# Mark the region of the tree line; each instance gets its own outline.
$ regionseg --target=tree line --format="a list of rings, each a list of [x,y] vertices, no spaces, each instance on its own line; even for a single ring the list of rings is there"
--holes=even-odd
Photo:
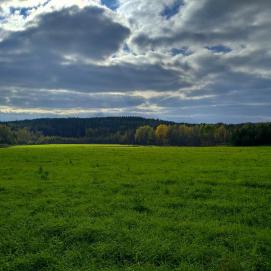
[[[206,146],[227,145],[246,146],[269,145],[271,144],[271,123],[263,123],[261,124],[226,125],[222,124],[211,125],[207,124],[194,125],[182,124],[168,125],[162,124],[154,128],[147,126],[143,126],[137,129],[135,135],[135,140],[137,144],[146,145],[187,146]]]
[[[204,146],[227,145],[246,146],[271,145],[271,123],[262,123],[254,124],[250,123],[234,125],[218,124],[177,124],[172,122],[134,117],[121,117],[119,118],[67,119],[46,119],[1,123],[0,126],[0,145],[48,144],[94,143],[99,144],[127,144],[150,145],[173,146]]]

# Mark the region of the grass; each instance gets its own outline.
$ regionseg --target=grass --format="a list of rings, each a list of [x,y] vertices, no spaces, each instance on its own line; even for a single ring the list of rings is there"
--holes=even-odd
[[[129,271],[170,270],[183,270],[260,271],[271,270],[271,147],[235,148],[227,147],[205,148],[176,148],[72,145],[68,146],[55,145],[51,146],[16,147],[0,149],[0,271],[52,271],[125,270]]]

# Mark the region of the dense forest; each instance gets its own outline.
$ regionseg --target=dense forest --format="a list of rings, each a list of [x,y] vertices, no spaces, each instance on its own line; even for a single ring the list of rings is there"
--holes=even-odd
[[[62,119],[42,119],[19,121],[14,122],[0,123],[0,145],[46,144],[63,143],[72,144],[70,143],[124,144],[153,145],[192,146],[238,145],[236,146],[271,145],[271,123],[264,123],[252,124],[252,123],[233,125],[219,124],[183,124],[152,119],[148,119],[137,117],[109,117],[107,118],[90,118],[82,119],[78,118]]]

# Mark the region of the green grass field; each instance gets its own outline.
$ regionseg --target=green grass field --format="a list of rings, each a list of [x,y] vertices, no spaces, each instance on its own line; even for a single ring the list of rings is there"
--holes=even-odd
[[[0,271],[47,271],[138,270],[183,270],[260,271],[271,270],[271,147],[235,148],[228,147],[198,148],[102,146],[60,146],[15,147],[0,149]]]

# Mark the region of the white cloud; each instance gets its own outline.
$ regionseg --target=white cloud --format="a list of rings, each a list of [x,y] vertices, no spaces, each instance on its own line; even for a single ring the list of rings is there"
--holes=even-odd
[[[271,83],[271,38],[269,34],[271,26],[271,2],[267,0],[182,0],[160,0],[156,1],[136,0],[119,0],[119,6],[114,12],[101,5],[101,0],[34,0],[5,0],[0,3],[0,96],[3,105],[18,110],[38,110],[47,103],[43,96],[38,98],[39,91],[34,89],[44,89],[53,100],[52,104],[57,115],[60,111],[61,100],[68,108],[62,111],[74,110],[71,97],[75,97],[76,110],[87,110],[83,97],[91,95],[88,101],[99,111],[109,113],[124,112],[182,120],[199,121],[202,111],[202,121],[234,121],[267,119],[271,117],[270,101],[271,95],[269,87]],[[103,95],[103,107],[100,100],[102,92],[111,93],[122,92],[120,107],[116,110],[116,96]],[[131,93],[133,97],[137,93],[144,102],[136,106],[131,105]],[[3,92],[7,89],[20,89],[20,96],[16,100],[10,96],[12,92]],[[79,15],[74,17],[67,11],[73,6],[77,6]],[[178,8],[169,16],[164,16],[176,3]],[[58,89],[66,89],[70,94],[57,95]],[[29,98],[28,93],[37,93],[35,102]],[[93,12],[96,8],[101,14]],[[8,105],[3,102],[8,101]]]

